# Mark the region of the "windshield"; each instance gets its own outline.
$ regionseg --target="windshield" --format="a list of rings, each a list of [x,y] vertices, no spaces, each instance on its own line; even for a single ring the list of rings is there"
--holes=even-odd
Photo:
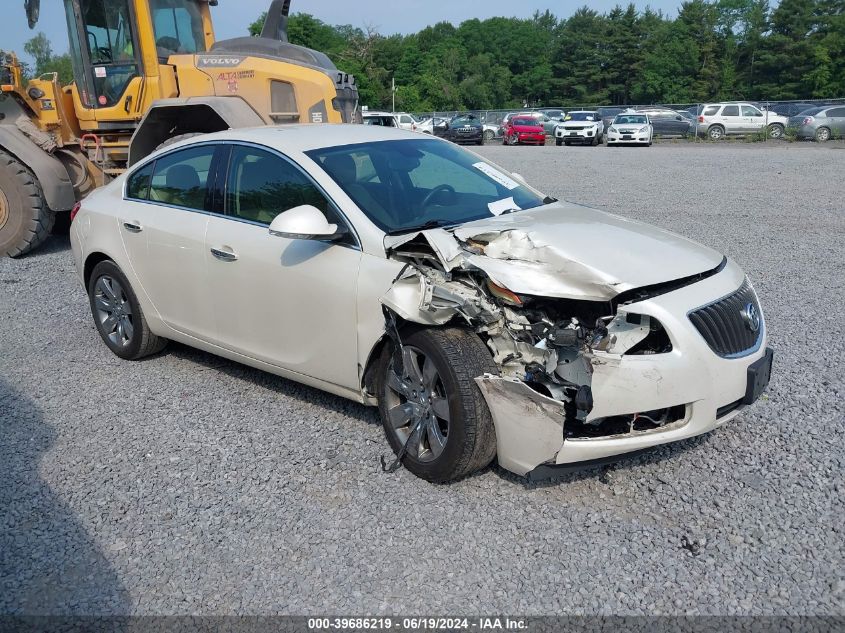
[[[357,144],[312,150],[306,153],[330,176],[377,226],[387,233],[409,232],[424,227],[449,226],[517,210],[533,208],[544,204],[542,197],[526,186],[516,181],[505,171],[483,160],[471,152],[450,143],[434,139],[408,139]]]
[[[575,112],[566,115],[566,121],[595,121],[597,117],[597,113],[587,112]]]
[[[616,116],[614,120],[613,124],[647,124],[648,120],[646,115],[624,114]]]
[[[196,0],[150,0],[150,6],[152,14],[158,56],[163,59],[173,54],[188,54],[206,51],[206,47],[201,13]]]
[[[516,118],[511,122],[516,126],[528,126],[539,127],[540,125],[539,120],[532,118]]]
[[[451,120],[450,124],[452,127],[471,126],[480,126],[479,120],[474,117],[466,117],[457,117]]]

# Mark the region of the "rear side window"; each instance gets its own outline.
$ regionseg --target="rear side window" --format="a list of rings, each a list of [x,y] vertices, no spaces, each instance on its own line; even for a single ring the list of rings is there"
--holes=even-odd
[[[739,116],[739,106],[734,105],[730,106],[725,106],[722,112],[722,116]]]
[[[715,115],[718,111],[719,110],[719,106],[707,106],[703,111],[703,115],[707,116],[711,116]]]
[[[178,151],[160,158],[156,161],[149,196],[150,200],[196,210],[206,210],[207,182],[215,148],[212,144]]]
[[[845,117],[845,107],[840,107],[838,108],[834,108],[827,111],[826,116],[829,117]]]
[[[140,169],[130,176],[127,182],[126,195],[127,199],[143,200],[147,200],[148,198],[153,171],[155,163],[153,162]]]

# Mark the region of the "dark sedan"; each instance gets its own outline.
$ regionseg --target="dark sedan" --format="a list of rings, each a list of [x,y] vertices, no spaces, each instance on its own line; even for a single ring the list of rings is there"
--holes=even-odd
[[[663,137],[668,136],[686,136],[690,130],[691,120],[685,117],[679,112],[666,108],[644,108],[637,111],[647,114],[653,127],[654,135]]]
[[[614,118],[619,114],[625,111],[628,108],[622,107],[605,107],[597,107],[597,111],[602,120],[605,130],[607,130],[613,122]]]
[[[459,144],[471,144],[484,145],[483,125],[480,119],[473,115],[459,115],[450,120],[444,128],[435,127],[435,135]]]

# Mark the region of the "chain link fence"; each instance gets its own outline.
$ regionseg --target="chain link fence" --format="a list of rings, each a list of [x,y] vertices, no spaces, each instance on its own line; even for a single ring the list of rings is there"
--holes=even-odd
[[[715,100],[704,103],[672,103],[620,105],[584,104],[573,106],[554,106],[480,110],[413,112],[409,113],[421,121],[431,119],[443,119],[448,120],[460,114],[472,114],[478,118],[496,138],[501,138],[502,131],[501,126],[504,117],[508,114],[530,112],[547,113],[570,112],[579,110],[599,111],[603,117],[611,116],[629,109],[647,111],[672,110],[690,122],[688,132],[682,137],[694,142],[705,140],[705,130],[699,119],[704,108],[707,104],[728,103],[750,104],[762,111],[765,117],[764,125],[759,132],[745,132],[744,137],[754,136],[755,140],[769,141],[769,114],[773,113],[781,116],[792,117],[814,107],[831,106],[845,106],[845,97],[831,99],[785,100],[747,100],[739,101]],[[656,131],[655,136],[661,136]]]

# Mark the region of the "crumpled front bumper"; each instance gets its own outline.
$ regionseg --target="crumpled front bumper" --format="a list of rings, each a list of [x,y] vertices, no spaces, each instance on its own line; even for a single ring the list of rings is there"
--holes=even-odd
[[[497,432],[498,460],[501,466],[519,475],[526,475],[538,467],[594,461],[692,437],[709,431],[734,418],[742,409],[748,383],[748,367],[766,354],[765,324],[756,345],[747,355],[736,358],[722,358],[713,352],[688,318],[689,312],[735,292],[744,282],[744,273],[730,260],[724,270],[714,276],[664,295],[622,307],[620,311],[652,316],[661,322],[669,335],[673,349],[669,353],[653,355],[616,355],[594,351],[592,380],[593,408],[587,420],[656,410],[683,405],[686,413],[681,420],[653,430],[596,438],[564,438],[564,404],[538,393],[520,381],[487,375],[476,379],[491,412]]]

